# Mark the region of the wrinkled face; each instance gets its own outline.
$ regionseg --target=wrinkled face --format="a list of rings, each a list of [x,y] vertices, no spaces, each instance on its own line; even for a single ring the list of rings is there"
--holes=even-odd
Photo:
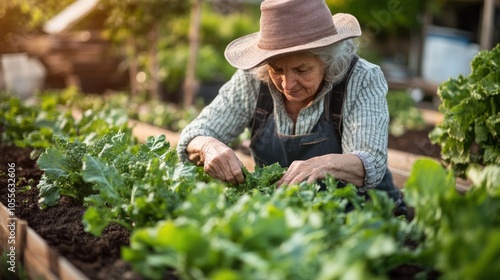
[[[306,53],[293,53],[273,60],[268,63],[268,70],[272,81],[279,91],[283,93],[285,98],[290,102],[304,107],[308,105],[314,98],[322,82],[325,73],[324,69],[324,65],[319,58]]]

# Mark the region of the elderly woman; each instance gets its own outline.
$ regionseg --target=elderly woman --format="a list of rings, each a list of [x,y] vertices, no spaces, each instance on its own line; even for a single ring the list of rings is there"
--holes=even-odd
[[[264,0],[261,5],[260,31],[235,40],[227,46],[225,56],[229,63],[238,69],[231,79],[220,89],[218,95],[182,133],[177,149],[180,158],[204,166],[204,170],[213,177],[235,184],[244,182],[242,164],[228,144],[248,126],[252,132],[251,148],[256,164],[260,166],[277,163],[289,168],[277,184],[288,185],[303,181],[312,182],[325,178],[327,174],[333,175],[336,179],[356,185],[361,193],[372,188],[383,189],[398,202],[402,201],[400,193],[393,183],[387,168],[387,142],[389,117],[386,100],[387,84],[379,67],[357,56],[357,46],[354,39],[362,34],[359,24],[353,15],[339,13],[332,15],[324,0]]]

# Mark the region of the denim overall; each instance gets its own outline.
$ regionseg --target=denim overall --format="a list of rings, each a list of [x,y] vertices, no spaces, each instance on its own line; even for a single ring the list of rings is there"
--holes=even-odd
[[[261,83],[257,104],[251,126],[251,131],[252,137],[250,146],[256,164],[260,167],[278,162],[283,167],[289,167],[294,160],[305,160],[314,157],[332,153],[338,154],[342,153],[341,141],[342,125],[342,119],[341,110],[347,88],[348,81],[351,75],[355,65],[358,60],[357,55],[352,61],[348,72],[343,80],[335,85],[327,95],[323,114],[320,118],[310,134],[302,135],[283,135],[277,132],[273,113],[273,101],[267,84]],[[400,192],[394,184],[390,171],[387,169],[386,173],[381,182],[376,188],[387,192],[400,208],[404,206]]]

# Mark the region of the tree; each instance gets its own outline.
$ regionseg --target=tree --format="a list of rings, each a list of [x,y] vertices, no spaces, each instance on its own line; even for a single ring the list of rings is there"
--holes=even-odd
[[[131,90],[132,94],[137,93],[136,76],[140,69],[145,69],[150,78],[147,88],[152,97],[158,97],[159,88],[157,51],[159,28],[168,30],[170,25],[178,18],[186,16],[189,12],[190,1],[182,0],[99,0],[98,8],[108,12],[104,33],[115,45],[119,51],[125,51],[130,71]],[[0,2],[0,15],[9,11],[16,11],[17,18],[10,19],[10,22],[17,22],[15,29],[26,34],[41,31],[44,23],[75,1],[73,0],[10,0]],[[174,36],[167,39],[172,46],[179,38]]]
[[[128,59],[130,71],[131,93],[137,94],[136,77],[139,68],[145,68],[149,74],[149,82],[147,87],[150,93],[150,97],[155,98],[159,98],[159,69],[157,53],[159,33],[159,28],[169,30],[177,18],[184,17],[189,13],[189,7],[190,1],[182,0],[101,0],[101,4],[103,9],[109,10],[109,15],[107,23],[107,36],[119,46],[127,45],[126,55]],[[179,38],[176,36],[162,39],[170,40],[167,44],[174,45]]]

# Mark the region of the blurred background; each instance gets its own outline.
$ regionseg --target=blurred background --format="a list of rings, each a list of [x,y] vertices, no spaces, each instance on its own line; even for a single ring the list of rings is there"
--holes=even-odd
[[[133,96],[143,96],[147,99],[173,103],[185,108],[197,103],[206,104],[212,100],[220,87],[236,71],[225,60],[223,54],[226,45],[236,38],[259,30],[260,0],[19,0],[0,0],[0,90],[7,90],[24,97],[32,96],[36,91],[73,88],[82,93],[103,95],[118,92]],[[361,56],[381,66],[392,90],[406,91],[416,102],[427,102],[436,106],[436,92],[438,84],[460,74],[467,75],[470,70],[470,60],[482,49],[490,49],[500,41],[500,0],[326,0],[332,12],[347,12],[357,16],[364,33],[360,40]]]

